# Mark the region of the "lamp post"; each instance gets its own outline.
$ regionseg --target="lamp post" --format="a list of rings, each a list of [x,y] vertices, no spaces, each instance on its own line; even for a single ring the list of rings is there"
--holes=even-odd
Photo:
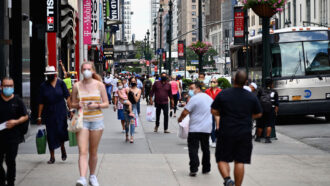
[[[149,43],[149,39],[150,33],[148,28],[146,35],[147,33],[147,59],[145,60],[149,60],[149,66],[147,67],[148,73],[149,75],[150,73],[150,65],[151,55],[149,49],[150,48]]]
[[[169,29],[167,33],[168,35],[169,33],[168,37],[169,51],[168,67],[169,71],[169,76],[171,76],[171,68],[172,64],[171,57],[171,53],[172,47],[171,49],[172,37],[172,7],[173,5],[172,0],[170,0],[169,3],[169,13],[168,11],[169,17]]]
[[[157,57],[156,53],[157,55],[157,46],[156,42],[157,38],[157,21],[155,17],[153,24],[154,26],[154,55]]]
[[[198,39],[201,43],[203,39],[202,24],[202,0],[198,0]],[[198,55],[199,57],[199,64],[198,66],[200,74],[203,70],[203,55]]]
[[[159,38],[159,47],[162,52],[160,53],[160,57],[159,70],[159,74],[161,74],[162,70],[161,71],[162,65],[162,56],[163,58],[162,54],[163,56],[162,45],[162,16],[163,10],[162,5],[160,5],[159,12],[159,17],[160,21],[159,25],[160,29],[159,33],[160,31]]]

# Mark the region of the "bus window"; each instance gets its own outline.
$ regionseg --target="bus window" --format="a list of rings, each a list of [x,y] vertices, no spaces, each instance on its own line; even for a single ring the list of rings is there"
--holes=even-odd
[[[304,46],[306,62],[306,74],[309,75],[322,74],[329,73],[330,71],[330,59],[329,55],[330,47],[330,42],[328,41],[315,41],[311,42],[304,42]]]
[[[303,55],[302,44],[301,42],[298,42],[294,43],[290,43],[274,44],[272,47],[272,73],[273,77],[292,77],[305,75],[305,69]]]

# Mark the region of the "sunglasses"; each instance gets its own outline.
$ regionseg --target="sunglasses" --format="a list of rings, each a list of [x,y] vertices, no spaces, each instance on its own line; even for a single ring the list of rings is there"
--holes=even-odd
[[[216,81],[211,81],[211,83],[216,83]]]

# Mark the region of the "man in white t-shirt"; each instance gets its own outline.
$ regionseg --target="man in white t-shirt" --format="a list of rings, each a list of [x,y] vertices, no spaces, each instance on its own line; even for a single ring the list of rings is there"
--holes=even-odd
[[[212,98],[206,94],[201,91],[203,86],[201,82],[196,82],[190,85],[188,94],[191,98],[185,107],[178,120],[180,122],[189,114],[190,118],[189,125],[188,144],[188,148],[190,161],[190,176],[196,176],[198,171],[199,164],[200,164],[198,155],[199,143],[201,143],[201,149],[203,153],[202,162],[202,173],[205,174],[209,173],[211,169],[210,158],[209,142],[209,138],[212,128],[212,124],[211,105],[213,102]]]
[[[111,104],[111,99],[112,89],[113,87],[111,83],[113,81],[113,77],[112,79],[110,72],[107,72],[105,77],[104,78],[104,83],[106,87],[107,94],[108,96],[109,104]]]

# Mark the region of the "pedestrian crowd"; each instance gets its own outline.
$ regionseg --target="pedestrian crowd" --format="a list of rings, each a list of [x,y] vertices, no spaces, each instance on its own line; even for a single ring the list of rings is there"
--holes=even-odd
[[[200,144],[202,152],[202,174],[208,174],[211,170],[210,146],[215,148],[215,155],[218,169],[224,180],[224,186],[242,185],[244,174],[244,164],[251,164],[251,159],[254,122],[256,125],[255,141],[260,143],[265,136],[265,143],[271,143],[271,138],[275,136],[274,126],[279,104],[277,92],[273,90],[273,83],[271,79],[266,79],[266,89],[258,88],[257,84],[252,82],[248,85],[247,75],[242,71],[237,71],[233,79],[233,87],[222,90],[219,86],[216,77],[207,82],[203,73],[199,73],[199,78],[187,86],[187,90],[183,89],[182,77],[173,75],[169,78],[166,73],[157,74],[153,76],[134,74],[112,74],[106,71],[103,76],[97,75],[93,62],[84,62],[81,66],[82,81],[73,82],[74,77],[61,65],[64,75],[64,80],[60,79],[55,67],[51,66],[46,67],[45,73],[46,81],[40,85],[39,106],[37,124],[46,126],[48,147],[50,154],[48,164],[55,164],[55,150],[60,148],[62,161],[68,159],[64,143],[69,140],[68,122],[79,109],[83,109],[82,124],[81,130],[75,132],[79,153],[78,165],[80,176],[76,182],[76,186],[84,186],[88,184],[95,186],[99,185],[95,172],[98,159],[98,147],[105,127],[104,122],[103,109],[108,108],[112,103],[114,112],[117,112],[117,118],[120,122],[122,132],[125,136],[125,141],[134,144],[135,128],[140,126],[141,100],[145,99],[147,105],[155,105],[155,122],[154,133],[159,132],[161,111],[163,114],[163,133],[169,134],[169,117],[176,118],[179,105],[184,106],[177,119],[178,123],[184,122],[185,118],[189,120],[187,139],[189,159],[190,176],[197,176],[200,163],[198,153]],[[19,144],[24,141],[24,135],[27,130],[29,116],[22,100],[14,94],[14,83],[11,78],[7,77],[1,80],[0,113],[5,113],[0,115],[0,186],[13,186],[15,182],[16,168],[15,160]],[[230,162],[234,162],[234,180],[230,176]],[[7,171],[1,166],[5,159]],[[89,170],[89,179],[86,178]]]

